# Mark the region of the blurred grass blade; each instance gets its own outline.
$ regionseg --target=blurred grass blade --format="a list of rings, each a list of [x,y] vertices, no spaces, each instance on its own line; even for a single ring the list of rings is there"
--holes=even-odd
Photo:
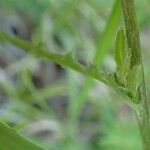
[[[98,67],[100,67],[106,55],[107,54],[113,39],[113,36],[115,32],[115,30],[117,27],[121,17],[121,9],[120,0],[116,0],[113,7],[112,11],[110,13],[109,19],[108,19],[106,27],[100,39],[100,41],[98,41],[98,46],[95,56],[94,60],[94,64]]]
[[[25,138],[19,134],[13,129],[9,127],[2,122],[0,122],[0,150],[44,150],[44,149],[33,143]]]
[[[113,39],[113,36],[120,20],[121,16],[121,9],[120,0],[116,0],[113,7],[111,12],[105,29],[100,39],[99,41],[98,39],[98,44],[94,59],[94,64],[98,67],[100,67],[101,66],[104,59],[106,55],[107,54],[110,47],[111,43]],[[73,119],[74,118],[76,118],[76,116],[81,112],[79,111],[85,102],[86,100],[91,87],[92,87],[93,83],[93,80],[89,77],[87,77],[84,82],[83,85],[82,89],[80,89],[78,96],[76,100],[72,105],[70,109],[71,109]]]

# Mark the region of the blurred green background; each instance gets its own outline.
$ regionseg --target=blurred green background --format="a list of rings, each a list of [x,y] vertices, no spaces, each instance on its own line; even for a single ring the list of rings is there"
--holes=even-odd
[[[62,67],[51,62],[40,60],[28,55],[22,50],[10,44],[5,44],[1,42],[0,45],[0,119],[16,129],[25,136],[38,143],[50,150],[129,150],[142,150],[142,146],[137,123],[134,114],[121,97],[115,92],[99,82],[91,79],[71,70]],[[120,26],[124,26],[121,12],[114,14],[111,11],[115,2],[114,0],[0,0],[0,29],[12,35],[17,36],[26,40],[41,44],[47,47],[52,51],[63,54],[68,52],[72,52],[77,60],[82,64],[87,66],[92,63],[96,50],[99,50],[101,55],[98,59],[103,62],[100,66],[103,70],[115,71],[115,63],[113,57],[116,33]],[[148,98],[150,95],[150,81],[149,77],[150,71],[149,64],[150,50],[150,0],[135,0],[136,4],[142,47],[147,90]],[[113,17],[112,21],[109,16]]]

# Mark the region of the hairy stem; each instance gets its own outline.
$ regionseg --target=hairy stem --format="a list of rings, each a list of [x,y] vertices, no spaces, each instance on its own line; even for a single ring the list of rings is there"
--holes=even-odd
[[[126,90],[120,85],[116,84],[116,82],[113,75],[108,73],[99,71],[96,67],[92,66],[86,67],[80,64],[73,59],[70,53],[64,55],[51,52],[50,50],[40,45],[34,45],[33,43],[26,41],[23,40],[19,38],[10,36],[7,34],[3,32],[0,32],[0,41],[8,43],[11,43],[18,47],[23,48],[21,49],[32,55],[38,58],[40,58],[48,60],[56,63],[69,68],[78,72],[86,76],[92,77],[94,79],[98,80],[112,88],[124,97],[129,98]]]
[[[140,71],[141,73],[142,83],[141,87],[138,92],[139,92],[140,102],[139,106],[136,112],[139,124],[141,134],[143,141],[144,150],[150,150],[150,138],[149,119],[149,113],[148,100],[147,100],[145,84],[143,67],[142,60],[141,50],[140,43],[139,32],[137,23],[137,19],[136,14],[134,0],[121,0],[122,2],[122,7],[124,18],[125,23],[126,33],[127,38],[128,46],[131,50],[132,55],[131,58],[131,68],[137,68],[138,70],[139,66],[141,70]]]
[[[109,75],[106,73],[98,71],[97,69],[91,66],[87,67],[84,66],[80,64],[76,61],[73,58],[71,53],[68,53],[64,55],[63,54],[59,54],[52,52],[48,49],[43,46],[38,44],[36,45],[30,42],[22,40],[22,39],[16,37],[10,36],[7,34],[3,32],[0,32],[0,41],[11,43],[18,47],[22,48],[23,50],[32,55],[38,58],[47,59],[45,60],[50,60],[56,63],[69,68],[78,72],[84,75],[90,76],[91,77],[104,83],[105,84],[109,84]]]

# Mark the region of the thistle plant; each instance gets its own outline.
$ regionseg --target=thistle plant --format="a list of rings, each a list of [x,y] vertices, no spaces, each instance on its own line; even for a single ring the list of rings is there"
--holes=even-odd
[[[80,73],[86,76],[90,76],[92,78],[100,81],[117,91],[124,98],[126,102],[135,112],[138,122],[143,143],[144,150],[150,150],[150,132],[149,117],[149,113],[148,100],[147,100],[145,84],[143,67],[141,50],[140,43],[139,33],[138,28],[135,7],[134,0],[118,0],[117,3],[122,6],[122,11],[125,23],[125,27],[123,27],[118,31],[115,43],[115,57],[114,57],[116,64],[116,70],[114,73],[110,73],[98,70],[97,64],[99,64],[97,56],[93,62],[96,67],[91,66],[89,67],[84,66],[79,63],[73,58],[72,53],[68,53],[63,55],[51,52],[51,51],[41,45],[19,39],[20,38],[10,36],[4,32],[0,32],[0,42],[10,42],[16,46],[21,48],[27,52],[35,57],[48,60],[59,64],[65,67],[67,67]],[[11,129],[4,126],[6,125],[0,125],[0,132],[4,127],[6,132],[0,135],[0,139],[7,135]],[[7,140],[11,140],[9,138],[3,142],[5,146]],[[16,135],[16,132],[11,132],[11,134]],[[24,145],[27,143],[21,143]],[[36,146],[35,149],[39,149]],[[15,141],[16,136],[14,136]],[[10,150],[10,148],[6,149]]]

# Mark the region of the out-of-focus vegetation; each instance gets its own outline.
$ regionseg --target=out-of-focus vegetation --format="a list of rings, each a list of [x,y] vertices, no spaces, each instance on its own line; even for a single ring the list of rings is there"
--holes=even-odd
[[[47,149],[62,150],[101,150],[108,150],[112,149],[117,150],[140,150],[142,149],[140,136],[133,113],[125,103],[119,95],[99,82],[88,79],[73,71],[62,67],[56,64],[41,60],[28,55],[23,51],[10,44],[5,44],[1,42],[0,45],[0,119],[5,122],[25,136],[38,143]],[[115,28],[111,29],[112,37],[109,39],[109,32],[105,32],[109,17],[115,1],[113,0],[32,0],[0,0],[0,29],[10,34],[39,44],[49,48],[52,51],[62,54],[69,52],[73,52],[75,58],[82,64],[88,66],[93,59],[97,49],[101,50],[101,44],[106,44],[102,40],[107,33],[106,40],[110,40],[107,44],[107,49],[103,50],[103,57],[100,56],[103,61],[101,68],[106,68],[112,72],[116,66],[113,60],[114,46],[114,41],[117,29],[122,23],[121,17],[116,23]],[[140,28],[144,63],[146,76],[147,89],[150,91],[149,82],[149,58],[150,54],[148,50],[150,49],[149,39],[150,37],[150,24],[149,20],[150,14],[150,0],[137,0],[136,2],[138,17]],[[119,18],[120,14],[114,14]]]

